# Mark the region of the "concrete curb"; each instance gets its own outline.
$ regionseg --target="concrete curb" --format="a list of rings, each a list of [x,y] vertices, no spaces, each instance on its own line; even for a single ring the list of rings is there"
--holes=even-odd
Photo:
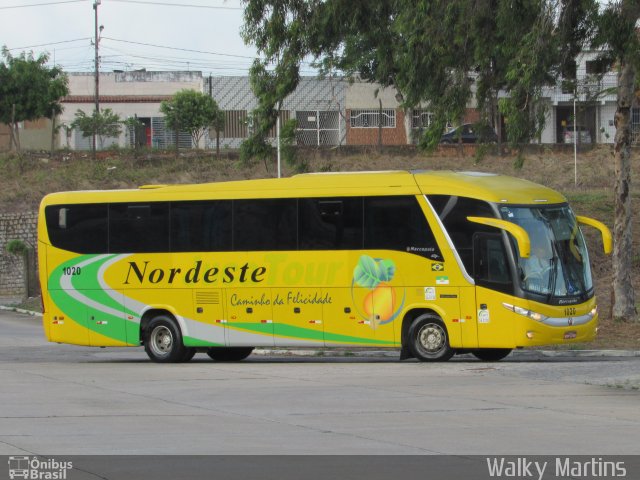
[[[29,315],[38,317],[42,317],[42,313],[14,307],[0,305],[0,310],[6,311],[10,311]]]
[[[391,358],[399,356],[399,349],[379,350],[372,350],[352,349],[340,347],[338,348],[314,349],[268,349],[260,348],[253,351],[253,355],[272,356],[332,357],[368,357]],[[514,350],[509,357],[525,359],[528,358],[591,358],[640,357],[640,351],[634,350]]]

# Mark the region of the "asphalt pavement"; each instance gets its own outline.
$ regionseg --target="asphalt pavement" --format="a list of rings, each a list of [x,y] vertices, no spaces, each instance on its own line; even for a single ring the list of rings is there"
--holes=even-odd
[[[161,455],[262,454],[411,455],[415,454],[542,455],[572,454],[603,455],[640,455],[640,357],[634,352],[559,353],[535,351],[516,352],[499,363],[483,363],[470,356],[459,356],[446,363],[399,362],[397,352],[365,351],[261,351],[238,363],[217,363],[200,353],[188,364],[160,365],[150,362],[141,348],[95,348],[53,344],[45,341],[39,318],[5,311],[0,313],[0,455]]]

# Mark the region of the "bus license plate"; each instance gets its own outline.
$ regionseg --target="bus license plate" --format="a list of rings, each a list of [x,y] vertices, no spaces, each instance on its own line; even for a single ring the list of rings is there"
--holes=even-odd
[[[577,338],[577,332],[575,331],[568,331],[564,333],[564,340],[574,339]]]

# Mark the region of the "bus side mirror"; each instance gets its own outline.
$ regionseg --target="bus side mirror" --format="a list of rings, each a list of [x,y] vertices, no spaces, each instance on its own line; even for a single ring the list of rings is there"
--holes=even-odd
[[[586,225],[595,228],[600,231],[602,237],[604,253],[608,255],[612,252],[613,242],[611,233],[607,226],[603,223],[597,220],[588,217],[580,216],[576,216],[576,220],[577,220],[579,224]]]
[[[487,217],[467,217],[467,220],[471,222],[489,226],[504,230],[511,234],[517,241],[519,253],[521,258],[529,258],[531,248],[530,239],[527,233],[523,228],[516,224],[508,221]]]

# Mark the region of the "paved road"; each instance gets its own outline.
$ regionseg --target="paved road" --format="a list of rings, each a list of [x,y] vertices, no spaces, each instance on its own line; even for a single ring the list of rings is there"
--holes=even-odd
[[[534,352],[511,356],[501,363],[482,363],[469,357],[458,357],[445,364],[425,364],[413,361],[401,362],[392,357],[313,357],[251,356],[247,361],[233,364],[215,363],[198,354],[190,364],[158,365],[149,362],[141,349],[97,349],[51,344],[44,340],[38,318],[0,311],[0,455],[153,454],[506,454],[587,455],[640,454],[640,357],[572,358],[548,358]]]

